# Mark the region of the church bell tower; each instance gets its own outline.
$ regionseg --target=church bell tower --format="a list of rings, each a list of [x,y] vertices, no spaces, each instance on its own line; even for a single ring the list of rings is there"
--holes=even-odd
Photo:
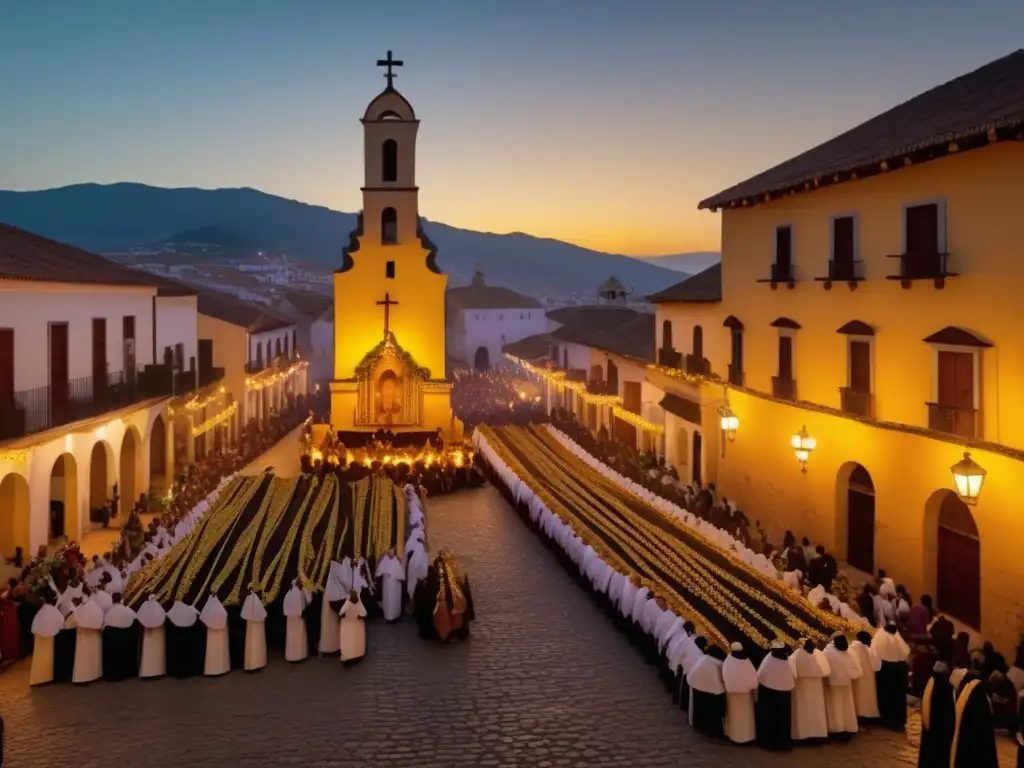
[[[405,431],[453,432],[455,423],[450,412],[450,383],[446,381],[445,298],[447,279],[435,263],[436,249],[422,231],[419,219],[415,166],[416,143],[419,121],[410,103],[394,86],[394,68],[404,65],[391,54],[376,63],[386,69],[386,88],[370,102],[362,118],[364,140],[363,208],[334,277],[335,309],[335,376],[331,384],[332,426],[339,431],[386,428]]]

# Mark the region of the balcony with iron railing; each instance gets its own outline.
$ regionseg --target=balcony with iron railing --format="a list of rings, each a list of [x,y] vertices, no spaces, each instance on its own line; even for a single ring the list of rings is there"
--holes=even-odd
[[[826,290],[830,289],[833,282],[846,282],[852,290],[856,289],[858,283],[864,281],[861,270],[861,261],[852,259],[828,260],[828,274],[824,277],[816,277],[814,281],[823,282]]]
[[[873,409],[873,395],[869,392],[865,392],[853,389],[849,387],[842,387],[839,389],[841,397],[841,410],[846,413],[859,416],[866,418],[873,418],[874,414]]]
[[[770,277],[766,279],[760,279],[756,282],[765,283],[771,283],[773,291],[778,284],[785,284],[790,288],[795,287],[795,271],[793,263],[772,263],[770,269]]]
[[[930,429],[971,439],[978,438],[978,413],[977,409],[930,402],[925,404],[928,408],[928,425]]]
[[[657,350],[658,364],[665,367],[674,368],[681,368],[683,360],[683,355],[672,347],[663,347]]]
[[[940,289],[944,287],[946,278],[959,276],[949,270],[949,260],[950,254],[926,251],[910,251],[906,253],[898,254],[890,254],[888,258],[899,259],[899,269],[898,274],[886,276],[890,280],[899,280],[903,288],[909,288],[914,281],[927,280],[933,280],[936,288]]]
[[[772,378],[772,393],[774,397],[787,400],[796,400],[796,383],[795,379],[776,376]]]
[[[684,364],[684,369],[687,373],[695,375],[710,375],[710,361],[704,357],[691,354],[686,354]]]
[[[161,366],[148,366],[140,371],[119,371],[102,378],[85,377],[69,380],[66,384],[56,388],[47,386],[0,395],[0,439],[15,439],[94,417],[157,397],[168,397],[174,395],[174,380],[169,376],[161,375]]]

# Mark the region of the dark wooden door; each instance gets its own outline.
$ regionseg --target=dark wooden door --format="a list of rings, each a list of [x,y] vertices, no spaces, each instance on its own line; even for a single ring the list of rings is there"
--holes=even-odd
[[[13,408],[14,382],[14,330],[10,328],[0,328],[0,409],[6,408]]]
[[[702,485],[702,437],[700,431],[694,431],[692,441],[692,453],[691,455],[692,477],[693,482],[698,485]]]
[[[778,227],[776,231],[776,265],[783,271],[787,270],[791,264],[792,231],[790,227]]]
[[[69,389],[69,348],[68,323],[51,323],[49,327],[49,367],[50,407],[50,426],[65,423],[69,415],[70,394]]]
[[[663,333],[662,348],[669,349],[673,347],[672,332],[672,322],[669,320],[663,320]]]
[[[693,356],[699,360],[703,358],[703,335],[702,328],[699,324],[693,327]]]
[[[940,525],[938,532],[938,572],[937,589],[938,609],[958,619],[972,628],[980,628],[980,544],[978,539]]]
[[[126,378],[129,383],[133,385],[135,381],[136,371],[136,333],[135,316],[124,316],[123,320],[124,366]]]
[[[779,343],[778,378],[785,381],[791,381],[793,377],[792,360],[792,338],[788,336],[780,336]]]
[[[850,488],[847,492],[848,510],[848,545],[847,560],[851,566],[869,574],[874,574],[875,510],[875,496]]]
[[[854,219],[850,217],[841,217],[833,220],[833,277],[837,279],[853,278],[854,249]]]
[[[938,356],[938,404],[945,407],[948,412],[947,420],[949,429],[955,434],[972,437],[975,433],[974,390],[974,357],[972,353],[962,352],[939,351]]]
[[[855,392],[867,394],[871,392],[871,375],[870,346],[868,342],[858,341],[851,341],[850,346],[850,388]]]
[[[743,331],[736,329],[732,329],[731,336],[731,364],[730,379],[732,383],[742,385],[743,381]]]
[[[623,408],[628,411],[635,414],[640,415],[642,410],[642,386],[640,382],[634,382],[628,381],[623,383]]]
[[[610,392],[614,394],[618,394],[619,388],[618,371],[615,363],[609,359],[607,363],[607,382]]]
[[[92,382],[94,397],[101,397],[105,391],[107,383],[107,355],[106,332],[106,318],[93,318],[92,323]]]
[[[198,359],[200,371],[208,371],[213,368],[214,362],[214,343],[212,339],[198,339]]]
[[[914,206],[906,208],[906,242],[907,254],[913,262],[919,259],[933,259],[938,252],[938,207],[935,203],[926,205]]]

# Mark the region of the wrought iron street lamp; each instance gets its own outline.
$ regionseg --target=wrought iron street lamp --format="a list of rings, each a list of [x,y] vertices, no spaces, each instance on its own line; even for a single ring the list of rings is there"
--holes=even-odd
[[[791,438],[791,445],[797,459],[801,465],[801,471],[806,474],[807,470],[807,462],[811,453],[816,449],[816,439],[808,433],[805,424],[798,433],[794,434]]]
[[[735,440],[737,431],[739,426],[739,419],[731,409],[727,395],[725,401],[719,409],[721,431],[725,432],[730,442]]]
[[[971,506],[975,506],[985,481],[987,471],[972,459],[969,452],[965,451],[962,459],[951,467],[956,491],[961,500],[966,504]]]

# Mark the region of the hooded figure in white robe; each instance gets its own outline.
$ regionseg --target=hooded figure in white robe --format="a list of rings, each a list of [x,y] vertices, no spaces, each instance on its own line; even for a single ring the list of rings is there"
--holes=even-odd
[[[46,684],[52,682],[54,678],[54,638],[64,627],[65,620],[60,611],[51,603],[44,603],[33,619],[31,627],[31,631],[34,636],[34,644],[29,683],[33,686]]]
[[[259,670],[266,666],[267,660],[266,629],[267,611],[256,591],[251,590],[243,603],[241,610],[241,618],[246,622],[244,660],[244,671],[251,672]]]
[[[824,655],[830,670],[826,685],[826,709],[828,729],[831,737],[842,740],[847,740],[859,730],[853,686],[853,681],[862,676],[863,672],[857,657],[850,651],[847,638],[840,634],[825,648]]]
[[[166,670],[165,633],[164,625],[166,618],[166,613],[154,595],[150,594],[147,599],[137,611],[138,621],[143,628],[142,649],[139,677],[144,678],[154,678],[163,676]]]
[[[755,697],[759,684],[756,670],[740,643],[732,643],[731,652],[722,664],[722,674],[726,697],[726,714],[725,733],[729,740],[735,743],[744,744],[756,740]]]
[[[104,614],[102,635],[103,655],[103,676],[106,681],[118,682],[138,675],[139,663],[140,629],[137,620],[136,612],[122,603],[120,593],[112,596],[112,605]]]
[[[792,693],[796,685],[796,680],[793,669],[790,664],[785,646],[778,640],[772,642],[770,653],[762,660],[758,670],[758,680],[759,684],[756,703],[757,741],[761,747],[772,750],[788,750],[792,748]]]
[[[285,655],[286,660],[290,662],[298,662],[307,659],[309,650],[307,632],[303,614],[309,603],[307,597],[308,593],[300,587],[296,579],[291,588],[285,596],[282,607],[286,620],[286,632]]]
[[[906,699],[909,676],[909,647],[899,634],[895,623],[889,623],[882,629],[877,631],[872,639],[871,646],[882,664],[877,676],[878,706],[881,720],[884,725],[894,731],[901,732],[905,730],[907,718],[907,704]]]
[[[679,705],[682,710],[688,711],[691,697],[689,686],[688,675],[703,656],[709,640],[703,635],[698,635],[689,643],[685,643],[685,648],[682,652],[681,665],[681,680],[679,690]]]
[[[350,560],[346,557],[343,562],[331,561],[321,607],[321,623],[318,650],[320,655],[332,655],[339,651],[339,624],[338,611],[340,607],[340,602],[345,600],[351,589],[352,577]]]
[[[409,557],[407,563],[407,577],[406,582],[408,595],[411,600],[414,596],[418,582],[426,578],[429,570],[429,559],[425,548],[421,545],[413,549],[412,553]]]
[[[824,680],[830,673],[828,663],[822,652],[816,649],[812,641],[806,639],[804,644],[790,656],[789,661],[795,675],[795,687],[791,700],[792,717],[791,736],[794,741],[807,741],[828,738],[828,729],[824,690]]]
[[[226,610],[216,594],[210,594],[199,616],[200,620],[206,628],[206,642],[203,675],[208,676],[220,676],[230,672],[230,647],[227,627],[228,615]]]
[[[682,626],[669,641],[666,645],[665,654],[670,676],[668,683],[674,704],[680,705],[680,694],[684,680],[683,670],[683,661],[688,653],[693,642],[693,635],[696,631],[694,623],[686,620]]]
[[[76,629],[76,641],[74,666],[72,682],[82,684],[92,682],[102,677],[102,631],[104,614],[100,606],[90,600],[84,600],[68,618],[65,625]]]
[[[710,737],[720,739],[725,737],[724,722],[727,708],[726,691],[724,686],[722,669],[726,655],[722,649],[717,646],[710,646],[705,653],[693,666],[687,676],[690,692],[690,700],[688,715],[690,725]]]
[[[365,655],[366,645],[366,637],[365,624],[366,610],[361,601],[357,592],[353,589],[348,598],[344,603],[339,611],[340,621],[340,655],[343,663],[349,663],[357,661]]]
[[[113,605],[112,595],[103,589],[102,585],[91,592],[89,596],[90,600],[98,605],[105,614]]]
[[[379,561],[375,577],[381,581],[382,605],[384,620],[391,622],[401,619],[402,614],[402,583],[405,579],[405,570],[395,554],[394,549],[389,549],[386,555]]]
[[[857,633],[856,639],[850,644],[850,652],[856,659],[862,671],[862,675],[852,681],[856,712],[859,719],[865,721],[874,721],[880,717],[877,693],[876,676],[881,667],[881,662],[876,652],[871,646],[871,634],[865,630]]]

